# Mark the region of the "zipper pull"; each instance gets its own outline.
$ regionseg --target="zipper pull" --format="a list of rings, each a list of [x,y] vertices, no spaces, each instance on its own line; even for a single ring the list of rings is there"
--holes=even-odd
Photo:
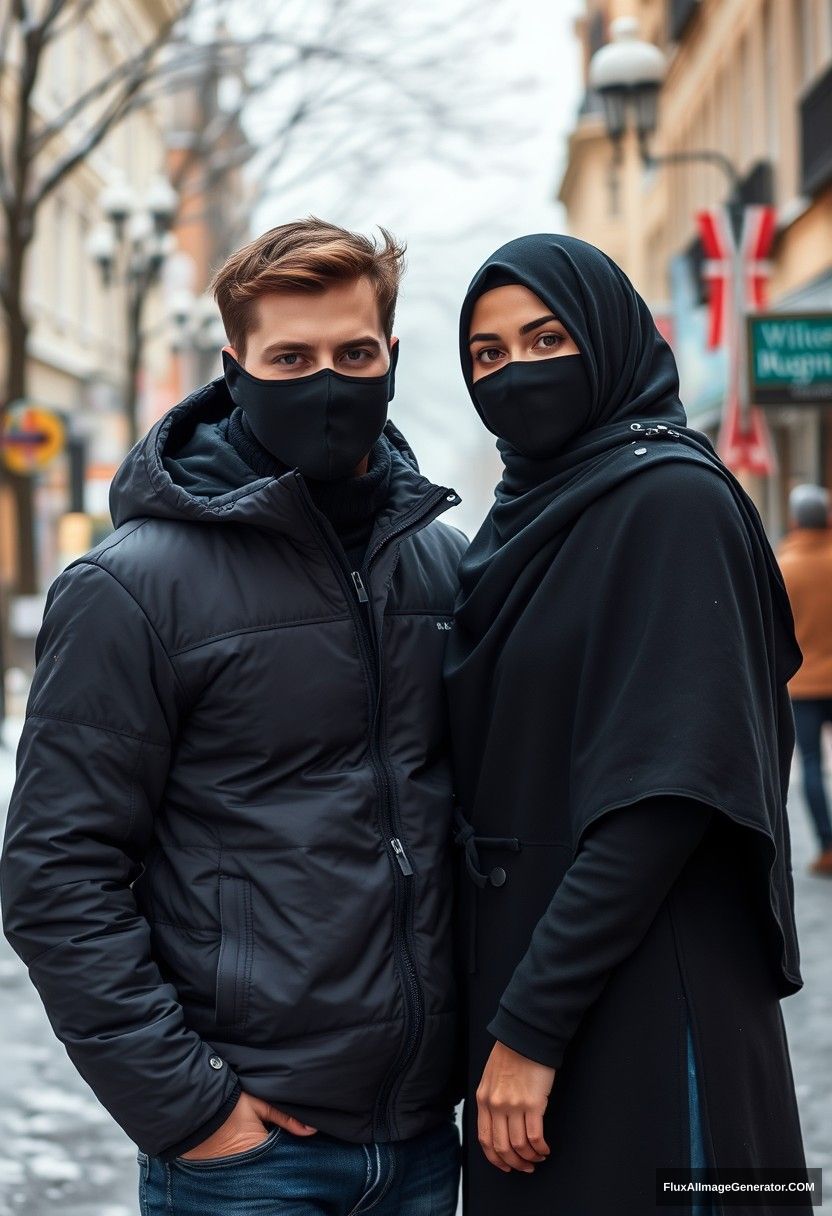
[[[412,868],[399,838],[392,838],[390,842],[392,846],[398,862],[403,874],[408,876],[413,874]]]
[[[359,602],[368,604],[369,600],[360,573],[354,570],[351,574]]]

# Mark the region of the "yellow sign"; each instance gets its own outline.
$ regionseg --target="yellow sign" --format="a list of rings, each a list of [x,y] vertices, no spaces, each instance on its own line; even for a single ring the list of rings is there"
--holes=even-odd
[[[45,467],[63,450],[65,442],[65,429],[62,419],[53,411],[21,401],[9,407],[4,415],[0,432],[0,455],[9,471],[18,474],[31,474]]]

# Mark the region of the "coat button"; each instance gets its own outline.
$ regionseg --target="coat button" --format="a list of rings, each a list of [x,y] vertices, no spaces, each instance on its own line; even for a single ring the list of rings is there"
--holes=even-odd
[[[492,869],[489,875],[489,879],[492,885],[496,887],[500,887],[506,882],[507,876],[506,871],[501,867],[497,866]]]
[[[219,1071],[223,1066],[223,1061],[220,1057],[216,1055],[212,1055],[209,1059],[209,1063],[212,1068]]]

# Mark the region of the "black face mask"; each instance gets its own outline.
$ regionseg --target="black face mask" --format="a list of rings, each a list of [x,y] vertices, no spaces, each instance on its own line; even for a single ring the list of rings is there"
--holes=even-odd
[[[570,439],[589,424],[592,406],[592,391],[583,357],[579,353],[531,361],[514,361],[474,383],[472,392],[482,418],[489,430],[525,457],[542,458],[555,456]]]
[[[388,405],[393,396],[398,347],[397,342],[390,351],[389,370],[380,376],[350,376],[326,368],[312,374],[287,380],[261,379],[250,374],[228,352],[223,351],[224,376],[232,399],[242,409],[254,435],[263,447],[284,464],[313,479],[330,481],[349,476],[378,440],[386,422]]]

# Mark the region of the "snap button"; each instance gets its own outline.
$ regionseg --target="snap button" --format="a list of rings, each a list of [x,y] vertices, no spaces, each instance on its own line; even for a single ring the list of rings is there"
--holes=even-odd
[[[209,1063],[212,1068],[219,1071],[223,1066],[223,1061],[220,1057],[216,1055],[212,1055],[209,1059]]]
[[[493,886],[498,887],[503,886],[507,879],[506,871],[502,867],[498,866],[492,869],[489,875],[489,880]]]
[[[452,502],[456,501],[457,495],[454,493],[452,493],[447,495],[447,501]]]

